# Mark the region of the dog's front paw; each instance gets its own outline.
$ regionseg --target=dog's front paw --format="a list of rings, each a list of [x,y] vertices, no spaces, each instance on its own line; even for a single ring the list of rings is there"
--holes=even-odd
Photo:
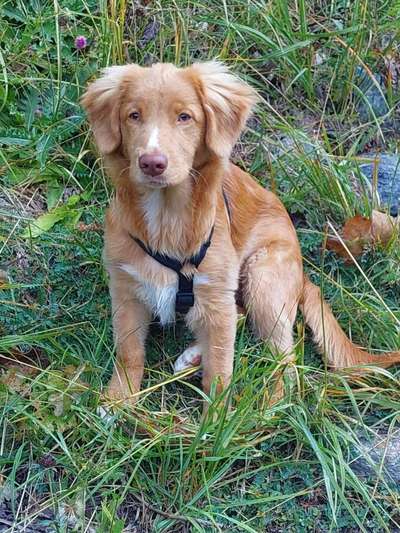
[[[194,344],[186,349],[178,358],[175,362],[174,367],[174,375],[184,371],[197,366],[201,365],[202,355],[201,348],[198,344]],[[201,375],[201,370],[195,373],[196,376]]]
[[[110,382],[105,392],[104,396],[107,402],[113,407],[120,407],[124,405],[134,406],[138,398],[137,390],[136,392],[131,385],[130,386],[126,379],[122,379],[113,377]]]

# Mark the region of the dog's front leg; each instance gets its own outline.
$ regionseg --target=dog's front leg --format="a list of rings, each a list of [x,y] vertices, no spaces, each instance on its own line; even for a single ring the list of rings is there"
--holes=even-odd
[[[202,354],[203,377],[202,382],[204,392],[209,394],[214,381],[216,385],[216,392],[219,393],[230,384],[233,369],[234,347],[235,340],[237,315],[235,303],[225,306],[223,310],[209,315],[205,321],[202,321],[202,327],[197,329],[197,337],[204,350]]]
[[[145,351],[145,344],[150,318],[150,314],[143,304],[136,300],[129,284],[122,278],[116,278],[111,275],[110,286],[110,291],[112,302],[113,324],[113,330],[117,354],[113,375],[107,389],[106,395],[110,398],[116,400],[123,400],[131,404],[135,403],[143,375]]]

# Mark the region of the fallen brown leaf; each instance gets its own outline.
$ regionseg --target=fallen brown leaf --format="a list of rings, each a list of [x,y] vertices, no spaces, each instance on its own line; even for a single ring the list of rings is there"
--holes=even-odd
[[[347,251],[346,248],[343,243],[339,238],[335,237],[331,237],[326,239],[326,248],[336,253],[336,254],[344,259],[346,264],[351,264],[352,260],[350,255]],[[348,243],[344,243],[347,245],[348,247]]]
[[[347,241],[353,241],[368,238],[370,234],[371,228],[371,220],[367,218],[360,215],[356,215],[350,219],[346,221],[346,222],[343,228],[343,239]]]
[[[399,232],[399,220],[384,213],[374,210],[370,219],[359,215],[357,215],[346,221],[343,227],[341,238],[336,237],[329,237],[326,242],[327,249],[331,250],[344,259],[346,264],[352,264],[352,256],[357,257],[361,255],[365,249],[367,245],[372,245],[378,243],[385,245]]]
[[[392,217],[384,213],[374,210],[372,213],[372,218],[371,231],[374,242],[380,242],[383,244],[387,244],[396,234],[400,234],[400,217]]]

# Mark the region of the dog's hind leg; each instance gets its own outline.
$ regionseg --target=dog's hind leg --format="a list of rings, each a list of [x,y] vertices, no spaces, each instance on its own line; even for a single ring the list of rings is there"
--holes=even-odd
[[[272,347],[282,358],[282,363],[290,363],[293,359],[293,327],[303,284],[301,260],[291,247],[283,244],[277,245],[265,245],[257,249],[246,261],[242,269],[242,281],[244,302],[251,325],[255,333],[259,338],[269,342]],[[274,394],[275,399],[281,396],[283,391],[282,380],[278,379]]]

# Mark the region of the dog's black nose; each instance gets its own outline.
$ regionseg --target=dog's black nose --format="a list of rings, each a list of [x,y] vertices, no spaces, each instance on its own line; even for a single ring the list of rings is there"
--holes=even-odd
[[[166,169],[168,165],[168,159],[164,154],[158,153],[152,154],[144,154],[139,157],[139,166],[143,173],[150,176],[157,176],[162,174]]]

